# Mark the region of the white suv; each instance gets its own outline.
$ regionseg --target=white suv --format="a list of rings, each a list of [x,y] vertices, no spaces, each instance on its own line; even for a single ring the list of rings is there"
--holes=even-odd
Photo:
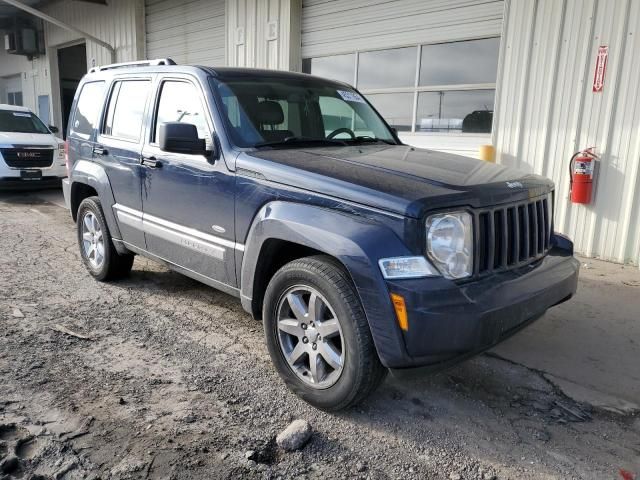
[[[66,167],[64,142],[53,135],[58,130],[54,127],[48,127],[32,112],[28,108],[4,104],[0,104],[0,188],[16,186],[59,186],[62,178],[66,177]]]

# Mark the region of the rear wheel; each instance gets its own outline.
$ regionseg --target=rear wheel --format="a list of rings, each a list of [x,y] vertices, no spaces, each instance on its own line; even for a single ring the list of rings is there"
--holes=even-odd
[[[386,369],[381,365],[375,349],[368,324],[358,297],[349,277],[342,267],[329,257],[315,256],[293,261],[281,268],[270,281],[265,294],[263,313],[267,344],[273,362],[279,374],[290,389],[307,402],[324,410],[340,410],[360,402],[378,386],[386,374]]]
[[[84,199],[78,208],[77,223],[77,230],[78,242],[83,262],[91,275],[98,280],[102,281],[111,280],[124,277],[130,273],[134,259],[134,254],[119,255],[116,251],[106,223],[99,198],[94,196]]]

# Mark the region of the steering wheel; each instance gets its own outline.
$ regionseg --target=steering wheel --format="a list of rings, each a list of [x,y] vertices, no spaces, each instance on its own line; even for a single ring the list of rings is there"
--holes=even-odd
[[[346,133],[350,136],[352,140],[356,140],[356,136],[354,132],[350,129],[345,127],[341,127],[333,131],[329,134],[328,134],[326,138],[329,139],[333,139],[338,135],[342,133]]]

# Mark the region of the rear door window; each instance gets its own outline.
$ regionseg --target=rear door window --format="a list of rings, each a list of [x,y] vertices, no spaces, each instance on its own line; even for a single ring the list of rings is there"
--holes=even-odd
[[[147,80],[127,80],[116,82],[112,91],[103,130],[103,134],[125,140],[138,142],[140,140],[146,104],[150,89],[151,82]]]
[[[89,139],[98,122],[99,116],[102,110],[104,97],[105,85],[104,81],[84,83],[79,96],[71,124],[70,133],[78,136],[84,139]]]

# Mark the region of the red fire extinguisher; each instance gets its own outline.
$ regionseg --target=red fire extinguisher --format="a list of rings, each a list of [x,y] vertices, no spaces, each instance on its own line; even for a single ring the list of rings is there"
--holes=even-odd
[[[575,153],[572,157],[570,163],[570,190],[571,200],[573,203],[584,204],[590,203],[592,198],[593,178],[595,162],[598,157],[595,153],[595,147],[591,147]]]

